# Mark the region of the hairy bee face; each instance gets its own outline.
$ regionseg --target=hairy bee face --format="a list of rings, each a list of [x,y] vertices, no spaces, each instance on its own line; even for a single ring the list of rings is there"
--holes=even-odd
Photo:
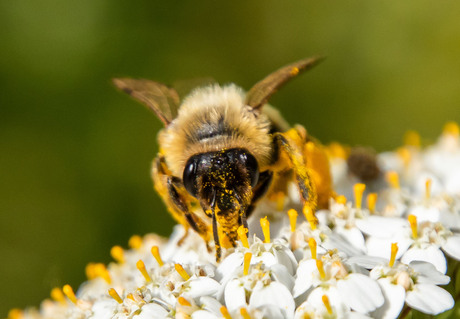
[[[237,149],[232,149],[198,154],[193,156],[187,161],[183,174],[183,183],[188,192],[193,196],[199,200],[205,212],[214,211],[219,215],[231,215],[243,213],[250,202],[253,187],[257,184],[259,176],[258,164],[254,156],[244,149]]]

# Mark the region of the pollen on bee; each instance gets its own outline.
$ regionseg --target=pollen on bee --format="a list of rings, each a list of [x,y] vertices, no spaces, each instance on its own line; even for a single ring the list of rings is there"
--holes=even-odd
[[[144,278],[145,278],[146,282],[152,282],[152,279],[148,273],[145,266],[144,262],[141,260],[139,260],[136,264],[137,269],[140,271]]]
[[[264,238],[264,242],[266,243],[270,243],[270,224],[266,215],[265,217],[260,219],[260,224],[263,232]]]
[[[294,76],[298,75],[300,71],[298,67],[295,67],[291,68],[290,74],[293,76]]]
[[[63,286],[62,290],[63,292],[72,303],[77,304],[77,298],[71,286],[67,284]]]
[[[240,226],[239,226],[237,230],[238,236],[243,245],[243,247],[248,248],[249,248],[249,244],[247,235],[248,231],[249,230],[242,225]]]
[[[109,295],[116,301],[120,304],[124,303],[123,302],[123,301],[119,295],[114,288],[110,288],[108,291]]]

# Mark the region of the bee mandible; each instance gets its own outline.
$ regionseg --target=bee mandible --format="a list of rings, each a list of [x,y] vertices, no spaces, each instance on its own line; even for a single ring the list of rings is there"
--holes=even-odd
[[[121,78],[113,79],[114,84],[153,111],[165,126],[158,134],[159,152],[152,165],[152,175],[155,187],[175,220],[187,229],[193,228],[207,243],[214,238],[217,262],[221,259],[222,249],[235,246],[238,236],[237,229],[242,225],[247,228],[247,220],[260,200],[275,192],[287,194],[287,185],[292,181],[296,183],[302,203],[314,210],[319,206],[324,207],[333,193],[328,161],[320,143],[310,136],[301,125],[290,128],[277,110],[267,104],[270,97],[284,84],[302,72],[311,68],[323,59],[314,57],[301,60],[281,68],[257,83],[246,93],[234,84],[222,86],[216,84],[196,88],[181,101],[176,90],[158,82],[143,79]]]

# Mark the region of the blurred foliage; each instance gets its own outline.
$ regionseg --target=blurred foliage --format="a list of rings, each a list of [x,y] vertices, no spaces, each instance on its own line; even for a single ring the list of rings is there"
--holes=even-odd
[[[144,1],[94,0],[68,1],[1,0],[0,5],[0,171],[0,283],[0,316],[4,316],[9,308],[38,304],[54,286],[69,283],[76,288],[84,279],[84,266],[91,261],[110,262],[109,248],[117,243],[125,246],[130,235],[152,232],[168,235],[173,223],[152,187],[149,175],[150,162],[157,150],[155,135],[162,125],[152,114],[114,89],[109,82],[113,76],[148,77],[168,84],[178,79],[211,76],[220,82],[236,82],[246,89],[270,72],[285,64],[313,54],[325,54],[328,58],[323,64],[288,85],[273,97],[272,104],[279,107],[289,121],[303,123],[311,133],[325,142],[336,140],[350,144],[373,145],[378,151],[398,146],[404,132],[409,129],[418,130],[426,142],[433,141],[447,120],[460,121],[459,103],[460,97],[460,2],[448,1],[277,1]]]

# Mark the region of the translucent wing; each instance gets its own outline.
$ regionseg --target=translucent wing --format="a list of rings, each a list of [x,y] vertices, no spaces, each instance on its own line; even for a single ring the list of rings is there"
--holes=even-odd
[[[176,90],[178,94],[181,99],[182,100],[196,88],[208,86],[213,84],[217,84],[217,81],[211,77],[201,77],[197,78],[194,78],[182,80],[179,80],[172,83],[172,87]]]
[[[114,85],[145,105],[155,113],[164,124],[166,126],[177,116],[177,112],[180,102],[179,96],[175,90],[163,84],[149,80],[143,79],[121,78],[114,78],[113,81]]]
[[[270,97],[283,85],[288,81],[302,72],[311,68],[323,60],[323,57],[313,57],[298,61],[284,67],[283,67],[272,73],[254,85],[249,91],[246,96],[246,104],[256,109],[266,104]]]

